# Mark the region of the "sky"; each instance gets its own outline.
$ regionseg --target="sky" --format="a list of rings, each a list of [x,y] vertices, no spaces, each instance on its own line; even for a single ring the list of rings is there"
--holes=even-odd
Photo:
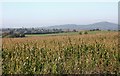
[[[114,2],[110,1],[112,2],[2,2],[0,5],[1,11],[0,15],[2,18],[0,19],[2,23],[3,24],[1,24],[3,28],[11,27],[15,28],[20,27],[38,27],[51,26],[55,25],[70,24],[76,24],[81,25],[90,24],[103,21],[109,21],[107,22],[117,23],[118,21],[118,2]]]

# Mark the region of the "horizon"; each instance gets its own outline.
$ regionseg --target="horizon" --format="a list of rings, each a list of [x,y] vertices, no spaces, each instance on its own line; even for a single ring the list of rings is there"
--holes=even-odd
[[[16,29],[19,28],[47,28],[51,26],[44,26],[42,27],[7,27],[3,28],[2,26],[2,29],[12,28],[10,29],[14,28]],[[74,25],[83,26],[92,25],[90,24],[83,25],[81,24],[64,24],[58,25],[60,24],[56,25],[52,25],[52,26],[56,26],[69,25]],[[102,23],[107,23],[105,22],[115,24],[119,25],[116,23],[105,21],[101,21],[103,22],[96,22],[91,24]]]
[[[58,25],[70,24],[83,25],[91,24],[99,22],[103,22],[104,21],[118,24],[118,17],[117,19],[118,13],[118,7],[116,2],[71,2],[37,2],[5,2],[7,3],[2,3],[3,23],[2,28],[11,28],[9,27],[15,28],[26,27],[24,28],[39,27],[44,27]]]

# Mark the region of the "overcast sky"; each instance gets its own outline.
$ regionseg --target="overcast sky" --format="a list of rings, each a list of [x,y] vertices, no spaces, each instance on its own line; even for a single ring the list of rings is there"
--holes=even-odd
[[[2,8],[2,27],[36,27],[49,26],[53,25],[70,24],[89,24],[97,22],[106,21],[116,23],[118,22],[118,3],[116,2],[5,2],[1,4]]]

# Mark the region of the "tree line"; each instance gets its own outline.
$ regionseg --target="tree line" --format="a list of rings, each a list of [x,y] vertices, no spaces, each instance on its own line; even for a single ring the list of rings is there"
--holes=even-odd
[[[67,29],[50,29],[36,28],[3,28],[2,31],[2,35],[3,39],[5,37],[13,38],[20,37],[25,37],[26,34],[48,34],[59,33],[63,33],[66,32],[64,33],[69,32],[78,32],[78,30],[74,29],[73,30]],[[98,28],[94,29],[87,30],[90,31],[102,31]],[[86,32],[83,34],[87,34],[87,32]],[[82,34],[80,31],[79,34]],[[108,31],[112,31],[110,30],[108,29]],[[0,30],[1,32],[1,28]]]
[[[5,37],[12,37],[10,38],[19,37],[25,37],[25,34],[50,34],[57,33],[70,32],[77,32],[77,30],[73,29],[74,30],[65,29],[67,30],[59,29],[46,29],[32,28],[6,28],[2,29],[2,35],[3,39]]]

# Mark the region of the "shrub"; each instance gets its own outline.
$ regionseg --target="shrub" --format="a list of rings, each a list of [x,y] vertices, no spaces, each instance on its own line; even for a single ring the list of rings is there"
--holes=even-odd
[[[85,30],[84,34],[88,34],[87,30],[86,32]]]
[[[82,35],[82,32],[79,32],[80,35]]]

